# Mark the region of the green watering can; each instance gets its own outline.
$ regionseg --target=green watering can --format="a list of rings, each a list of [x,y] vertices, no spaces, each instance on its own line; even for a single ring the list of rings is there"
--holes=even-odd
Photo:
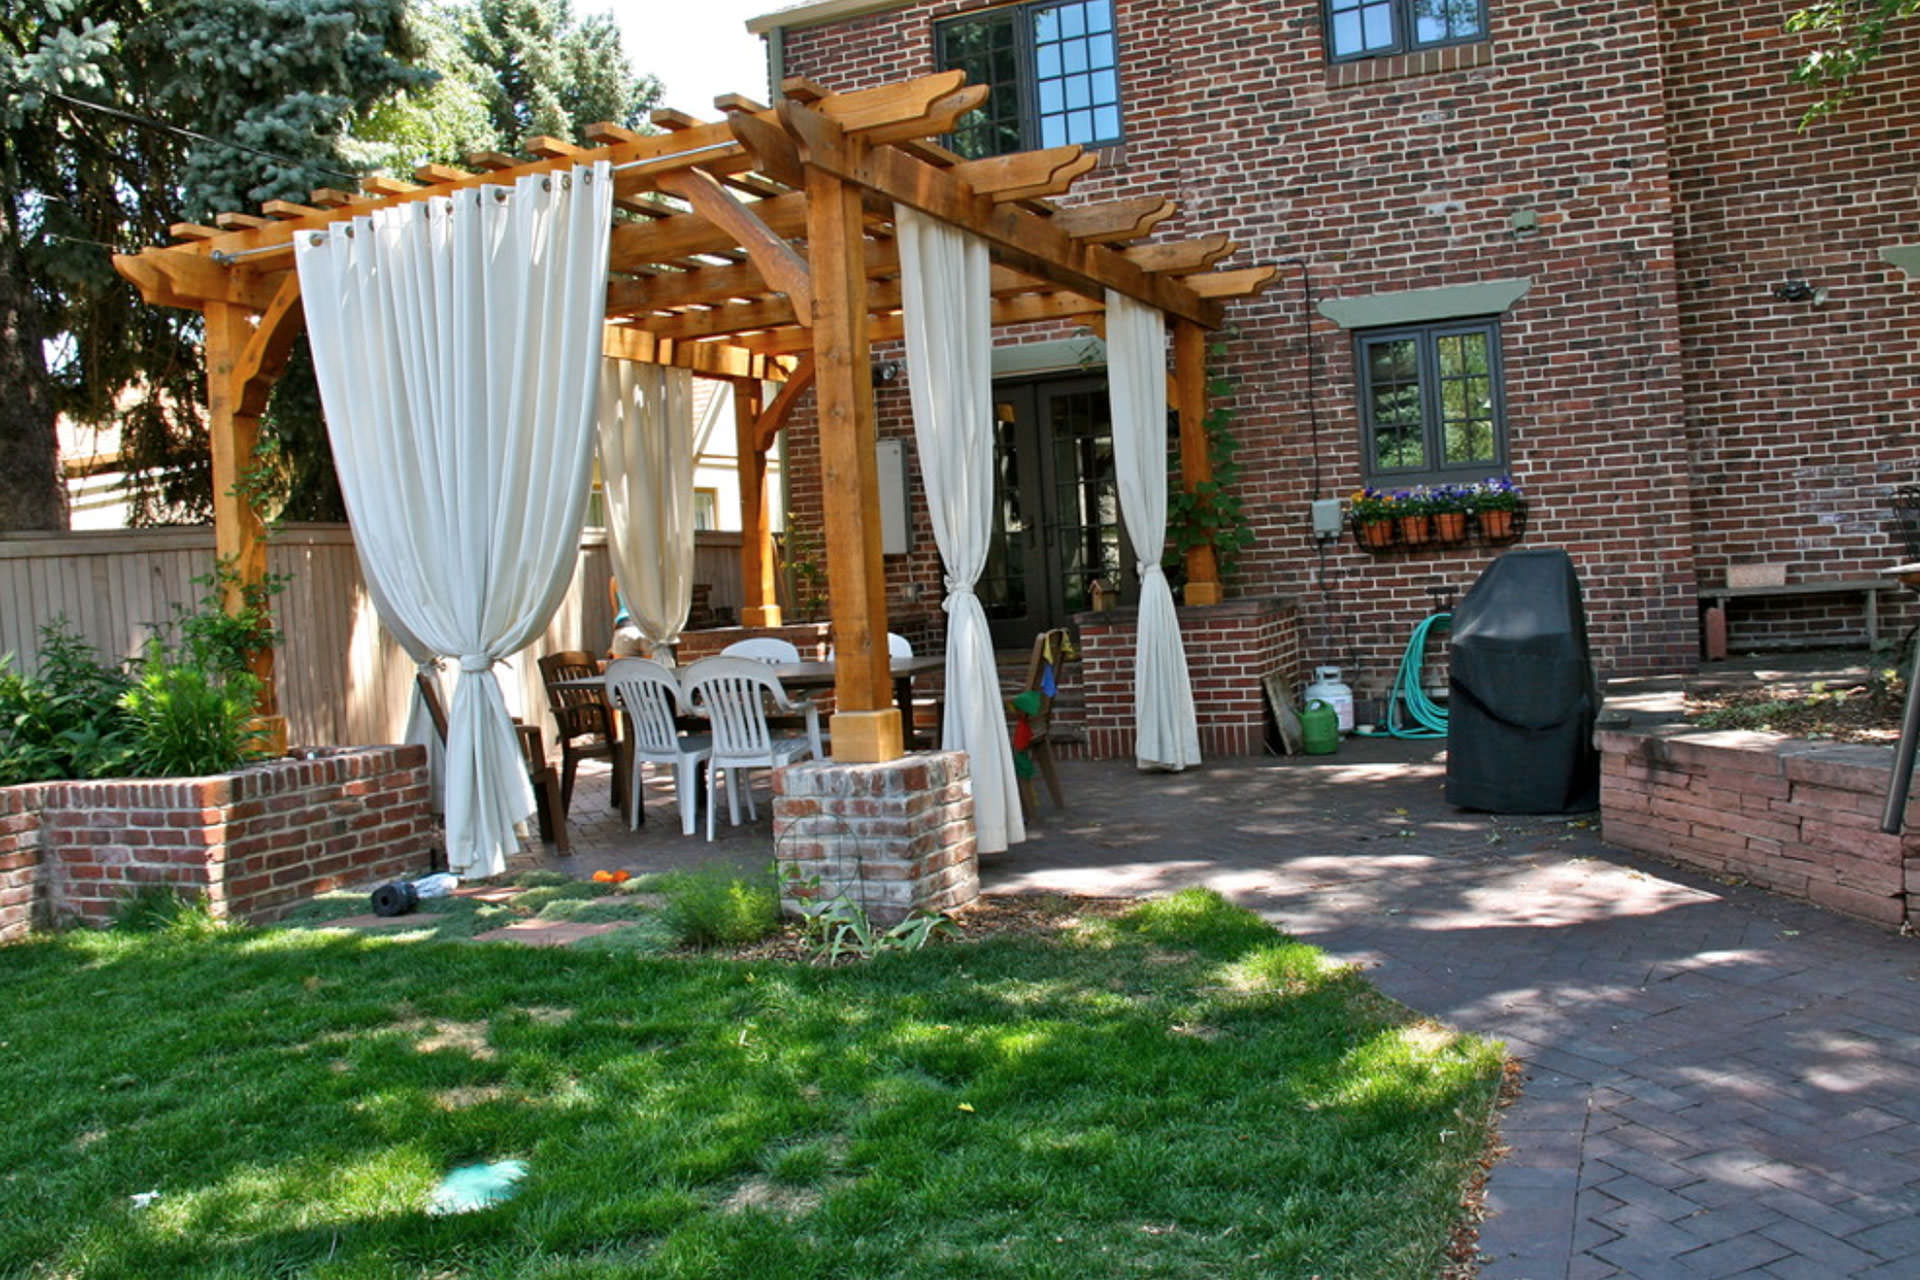
[[[1327,755],[1336,753],[1339,745],[1338,717],[1335,708],[1325,701],[1317,699],[1308,702],[1300,718],[1304,754]]]

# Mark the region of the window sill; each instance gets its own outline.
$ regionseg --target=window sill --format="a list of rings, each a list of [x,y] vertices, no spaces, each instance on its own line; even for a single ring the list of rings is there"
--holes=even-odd
[[[1470,43],[1444,46],[1411,52],[1330,64],[1326,69],[1326,87],[1334,89],[1493,64],[1494,58],[1492,41],[1483,40]]]

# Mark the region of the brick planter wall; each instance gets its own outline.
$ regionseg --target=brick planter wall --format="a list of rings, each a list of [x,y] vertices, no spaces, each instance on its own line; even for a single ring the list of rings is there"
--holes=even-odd
[[[1920,890],[1920,799],[1909,806],[1906,834],[1894,837],[1878,830],[1893,755],[1891,747],[1821,743],[1739,731],[1700,732],[1674,727],[1645,732],[1601,731],[1595,737],[1602,754],[1602,832],[1606,842],[1722,876],[1731,876],[1891,928],[1907,922],[1909,886]]]
[[[1182,607],[1178,614],[1193,690],[1203,756],[1258,755],[1264,748],[1266,716],[1262,678],[1278,671],[1292,690],[1301,675],[1295,604],[1289,597],[1233,599],[1214,606]],[[1134,685],[1137,609],[1075,615],[1079,632],[1088,756],[1096,759],[1129,757],[1134,753]]]
[[[891,926],[915,911],[936,912],[965,906],[978,896],[978,874],[969,765],[964,752],[927,752],[877,764],[852,765],[823,761],[804,762],[774,772],[774,846],[783,881],[783,909],[795,915],[811,901],[831,900],[842,892],[863,906],[875,923]]]
[[[40,804],[41,786],[0,787],[0,944],[26,935],[40,914]]]
[[[169,885],[206,898],[216,916],[260,922],[315,893],[425,870],[434,837],[424,748],[416,746],[326,749],[311,759],[273,761],[234,773],[189,779],[55,782],[0,789],[0,940],[24,933],[36,902],[52,923],[104,925],[118,902],[143,885]]]

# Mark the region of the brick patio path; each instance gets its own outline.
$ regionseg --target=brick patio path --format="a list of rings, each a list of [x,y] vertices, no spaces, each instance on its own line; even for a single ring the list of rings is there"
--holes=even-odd
[[[1063,764],[1070,809],[1056,815],[1044,804],[1032,841],[983,865],[986,891],[1135,895],[1208,884],[1339,957],[1363,964],[1380,988],[1412,1007],[1503,1040],[1527,1068],[1523,1097],[1502,1118],[1510,1154],[1494,1171],[1481,1241],[1487,1280],[1600,1280],[1604,1277],[1920,1277],[1920,944],[1752,889],[1727,887],[1604,847],[1593,830],[1556,819],[1457,814],[1443,803],[1444,766],[1435,744],[1350,740],[1336,757],[1221,762],[1181,775],[1138,775],[1128,764]],[[680,838],[665,797],[653,800],[640,838],[604,817],[604,782],[575,794],[576,856],[550,864],[584,874],[601,865],[646,869],[715,854],[756,861],[767,857],[768,816],[715,845]]]

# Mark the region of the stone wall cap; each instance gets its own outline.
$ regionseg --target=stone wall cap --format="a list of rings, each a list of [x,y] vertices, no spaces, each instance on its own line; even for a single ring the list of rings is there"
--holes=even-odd
[[[1286,612],[1297,608],[1297,597],[1289,595],[1235,597],[1213,605],[1179,605],[1176,612],[1181,620],[1261,616]],[[1104,611],[1081,611],[1070,616],[1076,628],[1137,622],[1138,606],[1128,605]]]

